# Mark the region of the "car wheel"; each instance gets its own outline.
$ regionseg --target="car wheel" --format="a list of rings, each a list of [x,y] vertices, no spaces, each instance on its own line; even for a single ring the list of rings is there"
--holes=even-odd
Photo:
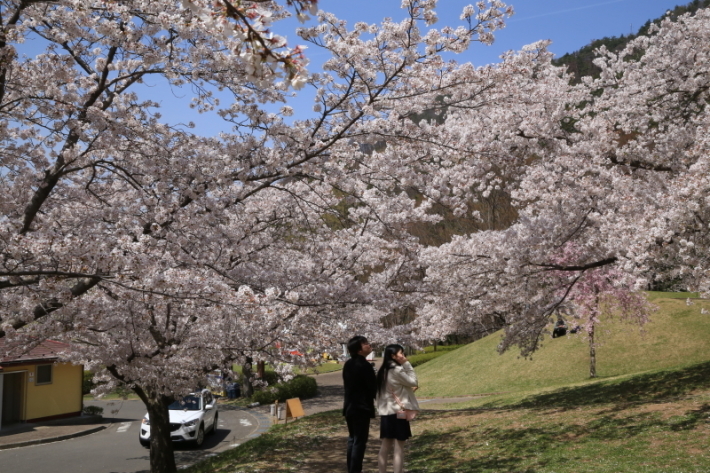
[[[215,434],[217,429],[218,423],[218,415],[219,414],[215,413],[214,421],[211,428],[210,433],[211,434]]]
[[[196,447],[201,447],[204,441],[204,436],[205,436],[204,432],[204,428],[203,424],[200,424],[195,438],[194,443]]]
[[[146,448],[150,448],[150,440],[146,440],[140,437],[139,436],[139,441],[142,446]]]

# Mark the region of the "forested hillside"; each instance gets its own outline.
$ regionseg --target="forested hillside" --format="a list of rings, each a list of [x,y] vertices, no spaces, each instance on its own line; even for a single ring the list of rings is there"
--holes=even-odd
[[[600,70],[592,63],[596,56],[594,51],[602,46],[606,46],[609,51],[616,52],[624,48],[628,42],[639,36],[647,35],[651,24],[659,24],[662,18],[658,18],[653,20],[648,20],[644,25],[640,27],[636,34],[607,37],[593,41],[588,45],[572,53],[568,53],[553,61],[556,66],[567,65],[570,72],[575,75],[575,81],[579,81],[584,76],[598,76]],[[710,0],[694,0],[688,4],[676,6],[669,15],[674,19],[684,14],[689,13],[694,14],[698,9],[710,7]]]
[[[468,203],[468,211],[463,215],[457,215],[447,206],[435,201],[429,212],[440,216],[441,220],[437,223],[419,222],[410,224],[408,231],[426,245],[436,247],[450,243],[455,236],[471,235],[487,231],[501,231],[513,226],[519,217],[518,209],[511,196],[511,190],[519,184],[495,167],[491,167],[490,172],[498,181],[498,185],[495,189],[475,192],[475,199]],[[595,51],[602,46],[613,52],[621,51],[628,43],[637,37],[648,34],[652,24],[659,24],[668,14],[660,18],[648,20],[635,34],[607,37],[594,41],[577,51],[566,54],[552,62],[558,66],[567,66],[577,82],[584,76],[598,77],[600,69],[592,63],[596,57]],[[465,342],[483,337],[505,326],[505,317],[497,314],[467,322],[464,329],[460,327],[453,331],[458,335],[449,337],[452,341]],[[403,307],[384,318],[385,325],[389,327],[410,323],[417,318],[417,311],[412,307]],[[432,123],[443,124],[448,111],[447,107],[437,107],[409,117],[417,123],[423,121]],[[710,7],[710,0],[694,0],[684,5],[676,6],[670,13],[670,18],[674,21],[679,17],[687,13],[695,14],[698,10]],[[666,290],[677,289],[676,278],[656,282],[648,287],[657,290]],[[421,200],[425,198],[418,190],[411,188],[407,191],[414,199]],[[464,332],[468,335],[462,337],[460,332]],[[443,96],[437,99],[443,101]]]
[[[515,220],[518,214],[512,202],[504,181],[500,189],[487,193],[478,192],[477,203],[470,203],[470,210],[478,213],[478,219],[469,216],[457,217],[446,206],[434,205],[432,211],[442,216],[442,220],[435,224],[424,224],[420,223],[411,226],[410,231],[420,238],[421,243],[437,246],[450,241],[454,235],[463,235],[486,230],[499,230],[509,227]],[[591,75],[597,77],[600,69],[594,65],[595,51],[602,46],[613,52],[619,51],[625,47],[628,42],[639,36],[647,34],[652,23],[660,24],[661,18],[646,21],[635,34],[607,37],[593,41],[585,47],[554,60],[553,64],[559,66],[566,65],[575,76],[575,81],[579,81],[581,77]],[[676,6],[669,15],[674,19],[686,13],[694,14],[698,9],[710,7],[710,0],[694,0],[688,4]],[[438,122],[443,122],[443,114],[441,109],[434,109],[412,117],[416,121],[424,120]]]

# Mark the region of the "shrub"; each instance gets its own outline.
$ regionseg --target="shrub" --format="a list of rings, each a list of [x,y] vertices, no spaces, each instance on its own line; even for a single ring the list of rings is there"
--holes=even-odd
[[[279,383],[260,391],[256,391],[250,399],[254,402],[258,402],[261,404],[270,404],[276,401],[284,402],[288,399],[295,398],[299,398],[303,399],[315,396],[317,392],[317,384],[314,378],[303,375],[298,375],[289,381],[283,383]]]
[[[121,398],[125,400],[126,399],[133,394],[133,390],[122,384],[117,386],[113,392],[115,394]]]
[[[93,380],[94,373],[90,371],[84,371],[83,374],[82,391],[82,395],[90,394],[91,390],[96,386]]]
[[[436,346],[436,350],[435,350],[433,345],[425,347],[424,350],[425,353],[438,352],[446,352],[454,350],[466,345],[462,344],[454,344],[444,345],[440,344]]]
[[[407,358],[410,363],[414,367],[418,366],[422,364],[446,353],[447,352],[432,352],[428,353],[425,353],[413,355]]]
[[[276,384],[279,380],[278,374],[274,370],[271,366],[267,364],[264,374],[263,380],[270,386]],[[245,381],[241,366],[234,364],[232,367],[233,372],[236,374],[236,381],[243,385]],[[253,374],[256,374],[256,367],[254,365]]]
[[[407,357],[413,367],[420,365],[437,357],[443,355],[461,347],[462,345],[440,345],[437,347],[437,351],[433,351],[433,347],[425,347],[425,353],[419,353]]]
[[[102,415],[104,409],[101,407],[97,406],[93,406],[89,405],[91,406],[84,406],[82,413],[85,415]]]
[[[279,374],[274,371],[270,370],[265,370],[264,375],[262,379],[270,386],[277,384],[279,380],[278,375]]]

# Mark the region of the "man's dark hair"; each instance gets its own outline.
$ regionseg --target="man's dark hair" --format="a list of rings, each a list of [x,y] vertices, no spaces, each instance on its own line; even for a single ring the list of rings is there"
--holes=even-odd
[[[367,338],[363,336],[355,336],[348,341],[347,346],[348,351],[352,357],[356,356],[362,349],[362,343],[367,342]]]

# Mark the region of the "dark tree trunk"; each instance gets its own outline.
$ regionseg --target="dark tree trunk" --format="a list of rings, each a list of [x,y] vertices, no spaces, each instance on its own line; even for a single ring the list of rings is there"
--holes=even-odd
[[[595,331],[595,319],[600,309],[599,289],[595,287],[594,289],[595,297],[595,307],[594,312],[590,321],[591,323],[591,327],[588,332],[589,338],[590,360],[590,378],[596,378],[596,354]]]
[[[596,378],[596,359],[595,342],[594,335],[595,327],[593,323],[589,332],[589,338],[590,360],[590,378]]]
[[[252,369],[252,361],[253,361],[251,357],[247,357],[246,361],[242,367],[243,382],[242,391],[242,395],[247,398],[251,398],[254,392],[253,387],[251,383],[251,379],[253,374]]]
[[[168,406],[175,400],[172,396],[167,396],[150,392],[137,387],[133,389],[143,401],[146,406],[150,420],[150,432],[151,436],[150,445],[150,473],[177,473],[177,469],[174,456],[174,450],[171,437]]]

